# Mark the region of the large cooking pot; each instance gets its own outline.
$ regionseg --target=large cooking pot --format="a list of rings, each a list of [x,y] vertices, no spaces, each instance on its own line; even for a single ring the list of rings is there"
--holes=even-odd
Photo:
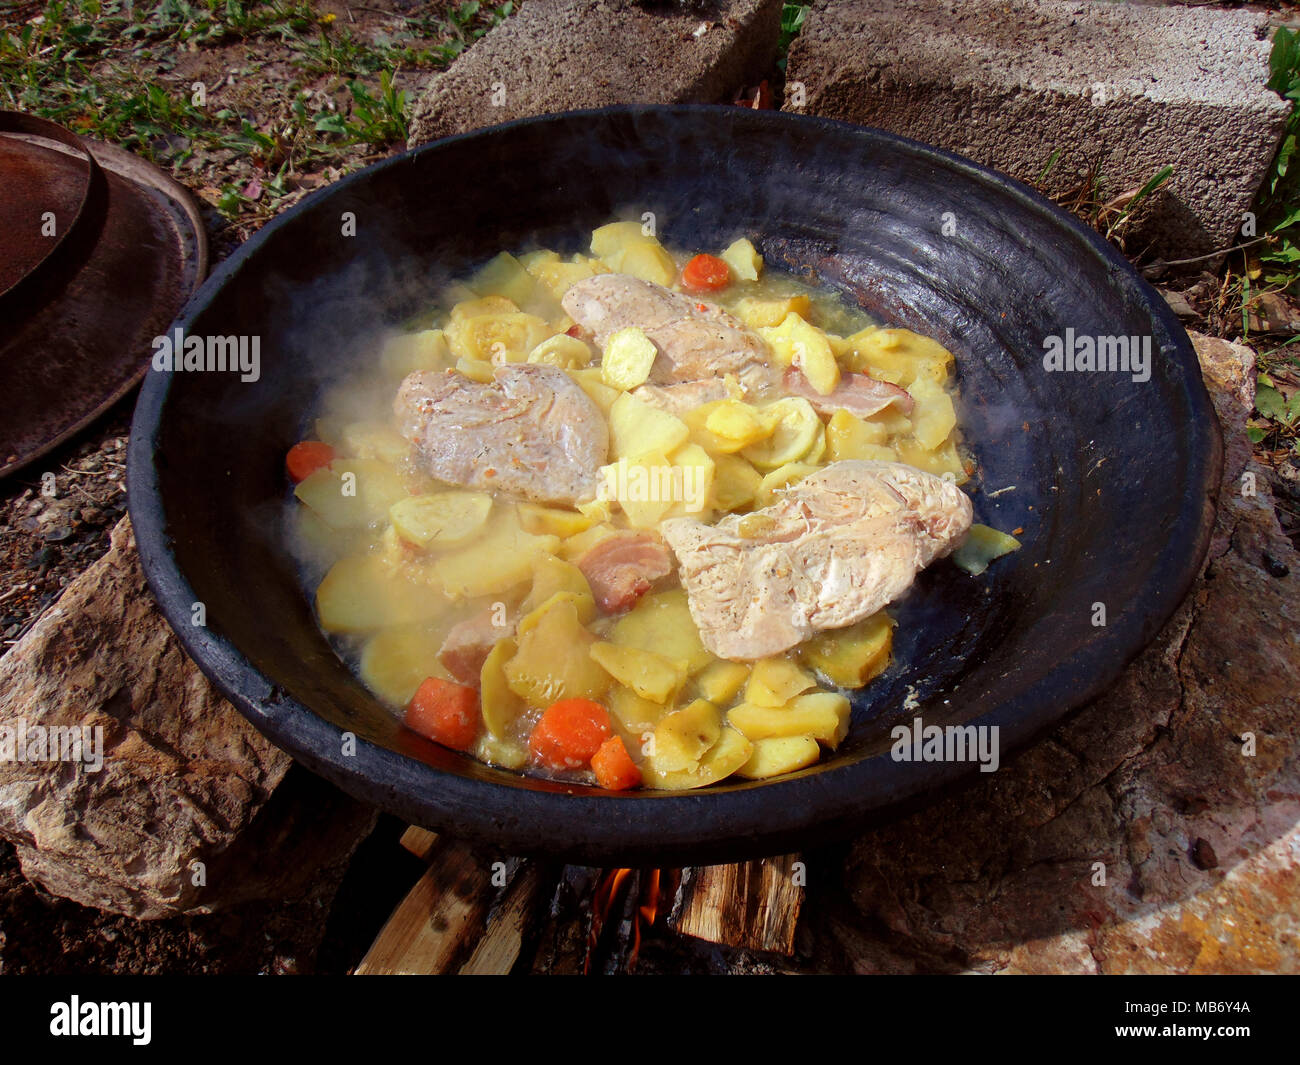
[[[980,771],[976,761],[895,759],[893,725],[996,725],[1001,757],[1103,690],[1165,623],[1189,588],[1206,550],[1222,458],[1217,424],[1186,335],[1155,292],[1103,241],[1022,185],[954,155],[872,129],[780,113],[711,107],[619,108],[526,120],[427,145],[359,172],[312,196],[264,228],[213,275],[177,321],[187,335],[260,337],[260,373],[155,371],[144,382],[129,449],[130,509],[146,573],[164,612],[192,657],[241,712],[276,743],[347,791],[413,822],[520,852],[538,852],[592,864],[692,864],[790,851],[852,830],[872,814]],[[1025,547],[974,579],[946,561],[929,569],[899,608],[894,665],[855,700],[853,729],[839,750],[814,767],[772,782],[736,782],[696,792],[610,794],[493,769],[408,733],[361,685],[323,637],[283,538],[284,452],[306,435],[317,391],[369,347],[377,329],[417,314],[438,286],[499,252],[533,243],[576,251],[596,224],[652,211],[665,244],[709,250],[750,234],[770,265],[801,271],[846,292],[876,317],[935,337],[958,356],[962,424],[977,460],[975,519],[1020,534]],[[1043,357],[1084,337],[1150,338],[1149,380],[1137,372],[1046,370]]]

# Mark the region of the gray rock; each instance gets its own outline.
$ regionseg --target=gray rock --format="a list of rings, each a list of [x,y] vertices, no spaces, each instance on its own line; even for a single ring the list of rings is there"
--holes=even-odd
[[[790,52],[786,108],[883,128],[960,153],[1034,184],[1058,152],[1044,185],[1061,192],[1084,184],[1095,162],[1112,196],[1136,191],[1166,163],[1176,171],[1130,235],[1130,248],[1152,250],[1171,259],[1218,250],[1232,243],[1277,147],[1289,105],[1268,89],[1266,15],[1245,11],[1048,0],[838,0],[816,5]]]
[[[493,30],[425,88],[414,109],[410,145],[527,116],[625,103],[720,102],[742,87],[765,77],[774,59],[780,23],[782,0],[724,0],[702,5],[647,5],[609,0],[547,0],[528,4]]]
[[[288,897],[306,889],[319,870],[334,869],[372,825],[373,811],[325,786],[280,787],[292,760],[262,736],[209,685],[158,612],[141,570],[128,520],[113,529],[111,550],[73,582],[58,601],[0,661],[0,836],[15,844],[25,877],[51,892],[89,906],[143,918],[212,910],[254,898]],[[51,760],[54,743],[36,744],[65,729],[62,753],[81,760]],[[80,752],[68,742],[74,734],[81,742]]]

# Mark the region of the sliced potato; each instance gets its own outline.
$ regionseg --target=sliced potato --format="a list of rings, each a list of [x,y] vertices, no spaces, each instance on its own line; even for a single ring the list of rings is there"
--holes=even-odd
[[[615,721],[639,747],[643,746],[647,734],[652,735],[658,723],[670,709],[663,704],[644,698],[631,689],[616,683],[609,690],[606,697],[608,708]]]
[[[529,353],[552,335],[552,328],[543,318],[521,312],[478,315],[449,322],[446,332],[447,341],[452,355],[459,359],[471,359],[496,364],[525,362]]]
[[[747,762],[753,751],[753,744],[733,728],[724,727],[718,740],[710,750],[704,754],[694,770],[674,772],[661,770],[652,756],[642,766],[645,787],[662,790],[684,790],[712,784],[729,776]]]
[[[1010,535],[980,524],[973,524],[970,529],[966,539],[952,555],[954,562],[960,567],[973,575],[978,575],[984,572],[992,560],[1019,549],[1022,545],[1016,538]]]
[[[586,652],[596,640],[582,625],[573,597],[559,593],[519,624],[516,654],[502,666],[509,689],[533,707],[547,707],[559,699],[576,698],[599,699],[609,687],[609,676]]]
[[[535,560],[543,554],[554,554],[560,543],[559,537],[526,533],[521,527],[513,509],[498,508],[496,516],[469,545],[439,556],[432,566],[436,581],[453,597],[462,598],[503,594],[530,580]]]
[[[815,678],[790,659],[783,657],[772,657],[756,661],[752,667],[745,693],[745,700],[754,705],[768,707],[781,707],[786,705],[795,697],[818,686]]]
[[[914,407],[911,418],[915,440],[926,450],[933,451],[942,445],[956,426],[956,416],[951,396],[945,390],[942,385],[928,378],[919,378],[913,381],[909,389],[914,401]]]
[[[709,405],[710,409],[704,418],[704,428],[724,441],[719,448],[732,452],[742,450],[771,436],[776,427],[779,415],[768,408],[761,410],[740,400],[726,399]]]
[[[582,340],[563,333],[559,333],[542,341],[528,353],[526,361],[531,364],[550,365],[565,369],[580,369],[589,366],[593,355],[591,347]]]
[[[624,393],[616,398],[609,410],[610,436],[610,453],[612,458],[636,458],[649,453],[671,453],[688,439],[689,429],[682,420],[639,399],[635,395]]]
[[[362,681],[382,699],[394,706],[405,708],[421,683],[429,677],[452,679],[438,659],[438,653],[445,638],[448,625],[400,625],[384,628],[368,639],[362,649],[359,670]]]
[[[336,529],[358,529],[381,524],[387,520],[389,508],[407,495],[405,484],[395,469],[386,463],[371,459],[357,458],[353,459],[337,459],[304,479],[295,489],[295,496],[314,511],[329,527]]]
[[[704,646],[689,610],[687,595],[682,588],[644,595],[633,609],[615,621],[608,636],[610,643],[656,653],[675,663],[684,663],[687,671],[693,674],[716,661]]]
[[[654,761],[657,769],[664,772],[694,771],[703,756],[720,740],[723,724],[722,713],[715,705],[698,698],[686,706],[665,715],[656,726],[654,733]]]
[[[809,735],[828,747],[835,748],[847,734],[851,710],[849,700],[841,694],[832,692],[815,692],[795,697],[786,707],[763,707],[743,702],[727,712],[728,723],[753,741],[767,738]]]
[[[398,535],[404,540],[420,547],[442,549],[461,546],[477,536],[487,520],[493,504],[490,494],[470,491],[447,491],[433,494],[410,496],[389,507],[389,518]]]
[[[801,645],[799,653],[804,663],[822,674],[834,684],[846,688],[862,687],[885,669],[889,663],[894,622],[883,610],[861,621],[848,627],[819,633]]]
[[[631,525],[638,528],[655,528],[674,503],[680,492],[679,479],[682,471],[676,469],[663,452],[649,452],[635,459],[621,458],[617,462],[601,468],[603,496],[616,499]]]
[[[832,415],[825,428],[828,461],[838,461],[869,458],[866,449],[883,446],[889,437],[883,425],[866,421],[840,408]]]
[[[340,434],[342,448],[355,457],[379,461],[395,467],[408,458],[411,451],[411,443],[390,425],[375,421],[350,422],[342,427]]]
[[[750,668],[747,664],[715,659],[696,676],[696,686],[702,697],[715,705],[726,706],[731,703],[748,679]]]
[[[379,356],[384,372],[390,376],[402,378],[413,372],[440,370],[448,367],[453,363],[443,329],[429,329],[421,331],[393,336],[384,343]]]
[[[590,528],[594,523],[593,518],[585,514],[563,508],[529,503],[519,503],[516,508],[521,527],[527,532],[535,534],[547,534],[567,538]]]
[[[493,736],[504,739],[514,734],[516,722],[523,713],[527,704],[509,687],[504,667],[518,652],[517,642],[512,638],[504,638],[495,644],[485,660],[480,673],[480,700],[482,716],[486,727]]]
[[[474,756],[485,763],[513,770],[522,770],[530,759],[527,747],[517,740],[502,738],[488,732],[480,735],[472,752]]]
[[[687,671],[685,662],[672,660],[660,654],[630,646],[598,641],[590,647],[590,656],[615,680],[644,698],[664,704],[680,689],[686,678]]]
[[[481,297],[492,296],[504,297],[521,307],[534,299],[537,282],[520,261],[507,252],[501,252],[476,272],[468,282],[468,286]]]
[[[956,445],[954,433],[935,450],[927,450],[915,441],[905,439],[897,442],[896,448],[898,460],[930,473],[942,476],[951,474],[955,484],[963,484],[969,477]]]
[[[665,287],[671,287],[675,280],[677,272],[676,265],[671,255],[657,243],[648,240],[642,243],[630,245],[624,251],[619,261],[618,270],[622,273]]]
[[[721,511],[728,512],[750,505],[754,500],[761,486],[762,477],[748,460],[740,456],[719,454],[714,456],[715,468],[712,490],[712,504]]]
[[[768,298],[743,297],[734,305],[733,313],[750,329],[779,326],[789,314],[794,313],[806,319],[811,311],[811,301],[805,294],[774,299]]]
[[[451,608],[446,597],[427,583],[412,580],[405,574],[388,566],[376,555],[346,556],[332,566],[317,589],[316,604],[322,627],[331,633],[364,633],[388,627],[429,621],[446,615]]]
[[[489,384],[495,380],[495,368],[491,362],[475,358],[458,358],[455,369],[464,376],[478,383]]]
[[[469,298],[456,303],[450,310],[449,318],[451,322],[458,322],[474,317],[518,313],[521,309],[515,302],[503,296],[488,296],[480,298],[471,294]]]
[[[770,471],[789,463],[810,458],[819,441],[824,439],[823,427],[817,412],[807,400],[800,397],[785,397],[764,408],[763,414],[773,427],[766,439],[746,447],[741,453],[759,470]]]
[[[774,363],[780,367],[799,366],[819,393],[828,394],[834,386],[824,390],[825,376],[830,372],[826,362],[834,363],[834,354],[825,335],[800,315],[792,311],[776,327],[760,327],[757,331],[772,349]],[[818,375],[816,381],[809,373],[810,366],[813,373]],[[838,383],[838,367],[833,372]]]
[[[575,597],[573,601],[581,621],[586,624],[593,620],[596,614],[595,602],[587,579],[576,566],[553,555],[543,553],[534,563],[531,590],[519,609],[526,617],[558,593],[568,593]]]
[[[728,265],[736,279],[753,281],[757,280],[763,267],[763,259],[751,241],[746,238],[740,238],[727,247],[720,256]]]
[[[821,749],[817,740],[810,736],[789,736],[761,739],[753,742],[753,751],[749,759],[736,771],[737,775],[749,779],[765,779],[795,771],[816,763],[820,759]]]
[[[611,387],[627,391],[645,383],[658,353],[657,347],[639,327],[631,326],[619,330],[610,336],[606,342],[600,367],[604,382]]]

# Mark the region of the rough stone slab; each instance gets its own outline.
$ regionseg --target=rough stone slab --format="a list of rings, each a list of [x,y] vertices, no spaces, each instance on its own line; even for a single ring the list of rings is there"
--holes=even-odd
[[[424,90],[414,110],[410,145],[527,116],[620,104],[712,103],[730,99],[735,90],[765,78],[775,58],[782,0],[716,0],[688,9],[666,5],[644,5],[634,0],[530,0],[517,14],[493,29]]]
[[[305,889],[320,870],[336,865],[370,829],[374,812],[341,795],[321,795],[308,784],[280,787],[292,759],[268,741],[208,684],[157,610],[141,569],[129,523],[125,518],[113,531],[111,551],[73,582],[46,615],[0,661],[0,728],[71,726],[102,728],[102,768],[94,773],[82,762],[0,760],[0,836],[15,843],[25,877],[56,895],[90,906],[142,918],[208,911],[250,899],[284,897]]]
[[[1207,385],[1216,403],[1228,446],[1217,524],[1205,570],[1177,614],[1109,692],[972,788],[855,841],[844,879],[858,917],[832,919],[831,934],[845,944],[863,971],[1092,972],[1300,972],[1300,558],[1279,529],[1262,470],[1255,466],[1243,431],[1254,397],[1253,355],[1246,347],[1193,335]],[[1269,574],[1262,557],[1265,550],[1291,569],[1282,579]],[[1254,735],[1254,755],[1243,753],[1247,733]]]
[[[1130,251],[1152,247],[1169,258],[1218,250],[1231,243],[1274,155],[1289,106],[1266,87],[1268,44],[1265,16],[1247,11],[1036,0],[823,0],[810,14],[790,53],[785,108],[871,125],[955,151],[1028,182],[1038,182],[1058,148],[1061,153],[1043,184],[1057,193],[1080,187],[1097,163],[1109,197],[1135,192],[1166,163],[1176,171],[1128,239]],[[794,83],[803,84],[806,102],[798,108]]]

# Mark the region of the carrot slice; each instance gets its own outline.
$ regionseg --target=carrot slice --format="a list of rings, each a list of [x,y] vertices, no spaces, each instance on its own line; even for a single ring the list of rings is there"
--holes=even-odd
[[[531,732],[529,743],[531,753],[537,760],[554,769],[578,769],[587,766],[611,733],[608,711],[600,704],[588,699],[575,698],[557,701],[544,712]]]
[[[590,761],[599,786],[612,791],[625,790],[639,786],[642,780],[641,772],[628,753],[621,738],[617,736],[611,736],[601,746]]]
[[[330,445],[317,441],[303,441],[291,447],[286,456],[286,467],[290,477],[294,483],[299,483],[317,470],[329,464],[335,457],[335,451]]]
[[[463,751],[473,746],[477,738],[480,720],[477,692],[473,688],[435,677],[428,677],[420,686],[406,709],[404,721],[406,727],[446,747]]]
[[[683,287],[691,291],[700,292],[711,292],[726,287],[730,280],[730,268],[724,260],[707,254],[699,254],[690,260],[683,269],[681,277]]]

